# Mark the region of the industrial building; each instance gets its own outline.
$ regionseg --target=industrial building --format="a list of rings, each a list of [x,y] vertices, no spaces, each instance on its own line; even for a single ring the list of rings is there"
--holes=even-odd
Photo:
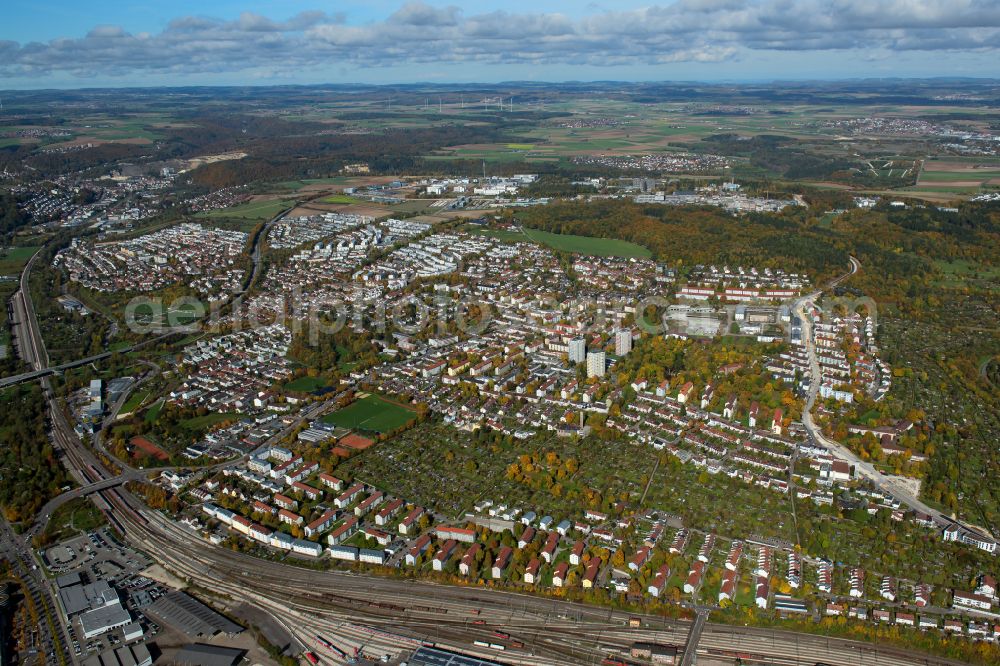
[[[198,643],[186,646],[178,651],[172,662],[182,666],[235,666],[241,662],[246,650]]]
[[[79,574],[66,574],[57,579],[59,598],[67,617],[79,616],[83,637],[89,639],[132,623],[133,618],[121,601],[118,592],[105,581],[100,580],[84,585]]]
[[[82,662],[82,666],[151,666],[153,661],[147,646],[143,643],[138,643],[133,645],[110,649],[89,657]]]
[[[97,609],[112,603],[118,603],[118,594],[104,579],[86,585],[81,584],[79,574],[60,577],[57,581],[59,588],[59,598],[67,616],[71,617],[89,610]]]
[[[417,649],[408,662],[409,666],[501,666],[501,662],[469,655],[453,652],[439,648],[423,646]]]
[[[83,613],[79,619],[84,639],[90,639],[116,629],[132,623],[133,619],[129,611],[124,607],[116,596],[114,601],[104,606]]]
[[[153,616],[164,623],[176,628],[191,637],[210,637],[222,633],[232,636],[242,632],[243,628],[184,592],[172,591],[160,598],[146,609],[145,614]]]

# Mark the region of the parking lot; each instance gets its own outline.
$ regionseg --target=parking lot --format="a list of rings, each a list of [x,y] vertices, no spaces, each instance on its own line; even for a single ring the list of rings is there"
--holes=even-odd
[[[144,617],[142,610],[162,595],[167,588],[141,574],[151,563],[146,557],[123,544],[109,528],[102,529],[66,540],[49,548],[42,553],[44,563],[58,586],[79,576],[81,585],[104,581],[117,591],[124,607],[131,613],[134,622],[140,625],[144,637],[148,639],[160,632],[160,626]],[[78,613],[71,619],[66,618],[66,608],[60,607],[60,614],[66,625],[73,652],[79,659],[138,639],[134,637],[127,641],[122,627],[85,640]]]

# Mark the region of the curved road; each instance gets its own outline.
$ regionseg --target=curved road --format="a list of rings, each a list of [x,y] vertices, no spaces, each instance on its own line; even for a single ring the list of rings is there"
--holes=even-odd
[[[910,492],[909,488],[891,477],[884,475],[868,462],[864,461],[842,444],[824,435],[821,428],[815,424],[811,413],[820,387],[821,375],[812,328],[813,323],[806,311],[823,292],[836,286],[859,271],[862,265],[856,258],[851,256],[851,271],[830,282],[825,288],[802,297],[794,303],[793,310],[802,322],[802,338],[807,350],[810,366],[810,385],[807,401],[802,413],[802,423],[813,439],[827,449],[836,457],[854,466],[858,474],[912,509],[928,514],[940,525],[946,525],[951,521],[940,512],[926,505]]]
[[[448,586],[364,574],[320,571],[262,559],[213,545],[188,529],[146,509],[125,489],[106,489],[132,477],[136,469],[113,477],[79,440],[43,378],[52,419],[54,440],[85,483],[74,496],[89,493],[102,495],[127,539],[178,576],[263,610],[288,629],[305,650],[317,632],[364,645],[374,641],[366,632],[390,630],[398,636],[377,640],[407,644],[400,632],[482,654],[471,642],[490,638],[492,628],[501,627],[525,643],[527,652],[506,655],[524,664],[600,663],[610,645],[625,647],[635,639],[684,644],[692,623],[667,620],[657,616],[644,616],[642,629],[624,629],[626,614],[599,607],[479,587]],[[817,663],[893,666],[959,664],[905,650],[791,632],[703,623],[699,650],[741,650],[768,656],[770,663],[800,665]],[[41,371],[48,362],[25,287],[27,269],[22,277],[21,299],[30,338],[30,364]],[[12,539],[21,550],[45,521],[45,512],[28,533]],[[488,624],[473,624],[471,617],[481,618]],[[859,267],[852,257],[852,274]]]

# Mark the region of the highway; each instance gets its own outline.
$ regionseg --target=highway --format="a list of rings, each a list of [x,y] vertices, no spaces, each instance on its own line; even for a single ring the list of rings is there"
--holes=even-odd
[[[22,359],[37,372],[48,368],[48,357],[38,330],[38,326],[30,296],[29,283],[31,269],[45,248],[40,248],[27,262],[20,276],[19,289],[13,296],[14,312],[16,319],[14,330],[18,350]]]

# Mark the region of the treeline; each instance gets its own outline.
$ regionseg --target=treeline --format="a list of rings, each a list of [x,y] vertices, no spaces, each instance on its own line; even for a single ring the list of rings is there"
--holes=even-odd
[[[794,210],[787,214],[734,217],[714,208],[682,208],[658,205],[643,205],[616,200],[589,203],[561,202],[521,210],[510,216],[526,226],[552,232],[628,240],[650,248],[656,259],[673,265],[720,264],[781,268],[790,272],[806,272],[813,276],[831,276],[844,271],[848,264],[848,253],[830,238],[818,233],[811,233],[804,237],[804,222],[796,219]]]
[[[779,213],[757,213],[736,217],[716,208],[643,205],[618,200],[589,202],[556,202],[544,207],[533,207],[506,214],[505,221],[556,233],[628,240],[650,248],[655,259],[683,269],[698,264],[768,267],[809,274],[816,285],[845,272],[850,254],[861,260],[862,271],[847,283],[847,288],[899,307],[903,313],[920,317],[930,315],[944,275],[936,262],[962,260],[993,268],[1000,262],[1000,205],[965,204],[957,213],[916,206],[898,209],[886,205],[874,210],[853,210],[836,217],[828,227],[819,223],[824,211],[818,207],[790,207]]]
[[[15,170],[20,170],[25,164],[35,170],[35,177],[48,178],[71,172],[83,172],[82,175],[94,175],[106,173],[107,164],[113,164],[121,160],[135,160],[155,153],[155,147],[148,145],[120,144],[103,144],[88,148],[75,149],[64,152],[39,152],[33,144],[27,144],[0,149],[0,167],[8,166]]]
[[[30,215],[18,208],[18,200],[12,193],[0,191],[0,235],[6,235],[12,233],[29,224],[31,220]]]
[[[0,378],[24,372],[27,368],[16,352],[13,343],[14,339],[13,332],[6,305],[18,288],[18,283],[13,281],[0,282],[0,301],[3,305],[0,309],[0,340],[7,344],[6,354],[0,360]]]
[[[555,175],[542,178],[522,189],[521,194],[526,197],[542,198],[547,197],[551,198],[558,197],[572,197],[582,194],[591,194],[596,193],[596,188],[589,185],[575,185],[569,177]]]
[[[832,177],[839,172],[845,172],[858,165],[853,161],[842,157],[829,157],[805,151],[801,143],[791,138],[777,135],[760,135],[749,138],[734,134],[721,134],[707,137],[701,141],[707,151],[721,155],[746,157],[752,166],[788,179],[823,179]]]
[[[515,139],[509,132],[490,126],[448,126],[405,130],[393,129],[367,134],[302,134],[301,128],[296,126],[294,135],[223,142],[217,147],[231,149],[238,148],[250,153],[253,157],[204,165],[193,172],[192,177],[195,183],[213,188],[219,188],[260,181],[321,177],[337,174],[344,165],[363,161],[376,173],[414,172],[425,162],[422,157],[444,146],[471,143],[488,143]]]
[[[834,222],[830,233],[837,243],[859,258],[864,269],[848,283],[879,301],[897,306],[902,314],[919,318],[932,317],[941,312],[940,301],[945,292],[941,284],[945,275],[937,262],[967,261],[986,267],[996,267],[1000,261],[1000,206],[966,204],[956,213],[915,206],[903,209],[893,209],[887,206],[871,211],[855,211],[839,216]]]
[[[33,383],[27,383],[6,389],[0,395],[0,504],[9,522],[31,520],[44,504],[70,481],[58,460],[47,435],[46,418],[46,403],[40,385]]]
[[[113,428],[104,430],[110,452],[123,461],[134,460],[147,467],[170,465],[191,465],[191,461],[180,453],[186,447],[196,443],[208,429],[231,426],[241,415],[235,414],[228,418],[198,424],[198,420],[213,413],[206,407],[181,406],[168,401],[163,404],[155,418],[148,418],[149,410],[134,414],[123,420],[119,420]],[[169,457],[169,461],[161,459],[132,445],[131,438],[141,436],[160,446]]]
[[[60,271],[49,267],[54,248],[50,245],[32,270],[29,285],[32,302],[51,363],[56,364],[103,352],[105,348],[105,342],[112,325],[111,321],[98,313],[83,315],[76,311],[68,312],[57,299],[63,294],[66,280]]]
[[[333,380],[348,371],[361,367],[369,367],[377,362],[377,351],[370,338],[365,335],[356,333],[346,326],[335,332],[310,331],[312,324],[307,322],[301,331],[294,332],[287,356],[306,366],[306,374],[325,376]]]

